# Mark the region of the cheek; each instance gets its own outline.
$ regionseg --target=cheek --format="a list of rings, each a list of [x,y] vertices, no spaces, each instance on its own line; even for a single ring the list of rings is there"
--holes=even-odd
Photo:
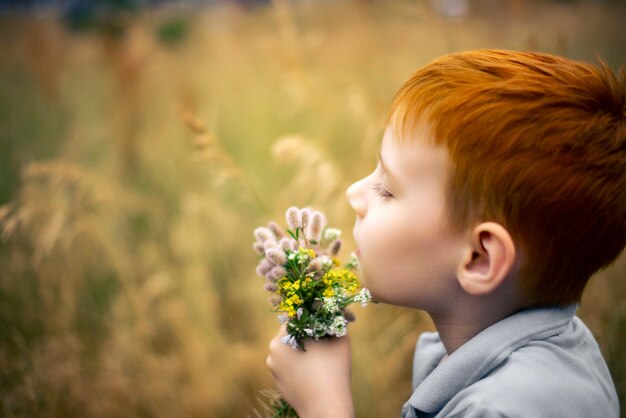
[[[363,285],[368,287],[382,301],[391,301],[386,299],[392,299],[406,297],[410,293],[415,291],[414,287],[420,283],[420,278],[436,275],[440,255],[440,242],[443,238],[439,229],[438,216],[407,217],[396,214],[396,216],[387,216],[385,220],[377,219],[367,219],[373,221],[362,225],[359,247],[361,252],[362,277]],[[433,212],[429,213],[425,211],[425,215],[438,215]]]
[[[412,213],[406,214],[400,211],[389,216],[368,219],[367,225],[363,225],[360,246],[365,253],[380,260],[375,261],[385,262],[381,258],[392,260],[413,259],[429,252],[430,248],[442,238],[437,214],[417,210],[413,213],[420,213],[424,216],[416,216]]]
[[[362,229],[361,240],[359,244],[361,255],[361,262],[365,282],[378,282],[382,280],[388,281],[397,276],[400,271],[410,264],[411,254],[415,248],[416,244],[406,232],[404,228],[398,228],[395,222],[374,222],[367,225]]]

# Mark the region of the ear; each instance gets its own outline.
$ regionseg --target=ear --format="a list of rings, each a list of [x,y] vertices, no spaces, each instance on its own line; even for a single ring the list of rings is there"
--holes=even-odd
[[[503,282],[513,267],[516,256],[515,246],[509,232],[502,226],[493,222],[484,222],[475,227],[471,233],[470,244],[464,257],[457,270],[457,277],[461,286],[467,293],[477,296],[489,294],[499,287]]]

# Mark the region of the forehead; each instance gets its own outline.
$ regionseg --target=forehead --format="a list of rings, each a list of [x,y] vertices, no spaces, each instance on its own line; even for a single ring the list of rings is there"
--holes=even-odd
[[[393,127],[387,127],[381,145],[381,158],[386,168],[401,181],[431,179],[444,181],[447,174],[449,163],[448,151],[444,146],[435,144],[426,126],[420,129],[414,129],[409,136],[397,137]]]

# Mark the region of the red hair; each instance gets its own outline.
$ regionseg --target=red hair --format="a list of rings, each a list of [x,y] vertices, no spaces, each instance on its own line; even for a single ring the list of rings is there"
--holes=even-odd
[[[401,88],[392,103],[387,121],[401,137],[409,137],[411,129],[424,120],[430,125],[436,143],[447,146],[452,162],[447,185],[447,216],[454,229],[463,230],[483,221],[495,221],[507,228],[522,251],[520,284],[530,303],[537,305],[565,305],[579,301],[589,277],[616,259],[626,246],[626,74],[623,67],[617,75],[603,62],[599,67],[548,54],[490,50],[479,50],[445,56],[418,70]]]

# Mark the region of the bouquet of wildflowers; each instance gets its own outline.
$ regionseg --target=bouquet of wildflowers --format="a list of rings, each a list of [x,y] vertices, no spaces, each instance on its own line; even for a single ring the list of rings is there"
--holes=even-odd
[[[304,339],[309,338],[317,339],[330,336],[340,337],[346,335],[346,324],[354,318],[345,308],[351,303],[358,302],[365,307],[371,297],[367,289],[361,288],[353,270],[359,266],[354,253],[347,264],[341,269],[336,256],[341,246],[341,230],[326,227],[325,216],[320,212],[292,207],[285,212],[288,228],[286,232],[274,222],[270,222],[268,226],[257,228],[254,232],[256,239],[254,249],[262,256],[256,272],[266,279],[265,289],[272,293],[271,302],[278,312],[283,312],[279,319],[287,325],[287,335],[283,342],[294,348],[304,349]]]
[[[355,318],[346,308],[355,301],[365,307],[371,299],[370,291],[361,287],[353,271],[358,267],[358,259],[352,254],[348,263],[341,267],[336,256],[341,247],[341,230],[327,227],[324,215],[320,212],[305,208],[290,207],[286,212],[287,230],[283,230],[277,223],[271,221],[267,227],[259,227],[254,232],[256,239],[254,246],[255,251],[262,256],[257,268],[257,273],[266,279],[265,289],[271,293],[270,302],[277,312],[281,312],[279,318],[282,323],[286,323],[287,334],[281,342],[294,348],[305,350],[304,342],[307,338],[342,337],[347,333],[347,323]],[[274,416],[292,416],[296,413],[282,400],[279,406],[283,410]]]

